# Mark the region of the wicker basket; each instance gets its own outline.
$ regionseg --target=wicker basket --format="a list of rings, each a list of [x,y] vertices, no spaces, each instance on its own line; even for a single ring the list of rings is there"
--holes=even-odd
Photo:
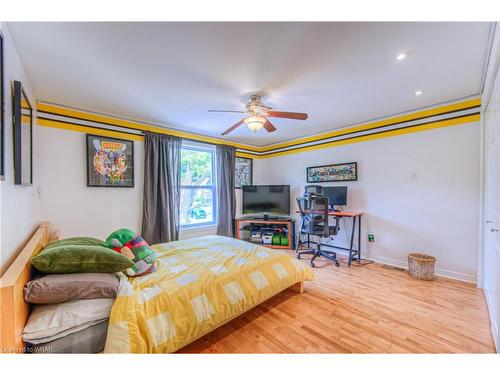
[[[425,280],[429,281],[434,280],[434,270],[436,259],[435,257],[423,254],[415,253],[410,253],[408,257],[409,274],[413,277],[420,280]]]

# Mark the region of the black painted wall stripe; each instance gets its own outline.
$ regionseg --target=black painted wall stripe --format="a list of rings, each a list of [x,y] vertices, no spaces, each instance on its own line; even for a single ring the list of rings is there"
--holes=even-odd
[[[38,113],[42,113],[50,115],[57,116],[63,118],[69,118],[77,120],[84,121],[92,123],[96,123],[104,125],[133,130],[141,132],[142,136],[144,133],[144,131],[130,126],[118,125],[102,121],[94,120],[90,120],[74,116],[67,115],[63,115],[47,111],[42,110],[38,110]],[[248,152],[256,152],[254,150],[242,147],[237,147],[237,149],[244,150]],[[87,126],[91,127],[93,126],[81,124],[65,121],[68,123],[75,125]],[[58,121],[54,119],[45,117],[42,117],[38,116],[47,120]],[[195,141],[202,143],[212,144],[214,143],[199,141]],[[95,127],[94,128],[100,129],[102,128]],[[65,122],[60,120],[58,122]],[[128,133],[131,134],[136,134],[134,133]],[[135,135],[140,135],[139,133]]]
[[[480,114],[479,110],[478,112],[475,112],[459,116],[451,117],[435,121],[430,121],[423,123],[401,127],[393,129],[384,130],[376,132],[371,132],[366,134],[345,138],[328,141],[316,143],[307,146],[295,147],[291,146],[288,148],[272,152],[264,153],[260,154],[263,156],[273,155],[278,153],[301,149],[307,150],[307,148],[319,145],[323,145],[332,144],[346,140],[355,139],[367,136],[378,134],[388,133],[400,130],[405,129],[413,128],[423,126],[429,124],[442,122],[455,119],[463,118]],[[345,134],[335,137],[337,138],[345,136]],[[372,129],[363,130],[366,132],[370,131]]]
[[[67,124],[85,127],[101,130],[106,130],[120,133],[141,136],[145,135],[141,132],[140,134],[116,129],[102,128],[104,127],[95,126],[86,124],[82,124],[70,121],[56,119],[42,116],[37,116],[37,118],[49,121],[57,122],[58,123]],[[132,130],[141,131],[136,129],[130,128]],[[106,125],[113,126],[115,125],[110,124]],[[42,111],[38,111],[39,114]]]
[[[290,147],[304,145],[314,142],[322,141],[335,138],[341,136],[349,135],[383,128],[421,120],[429,118],[441,116],[473,109],[480,108],[480,104],[479,106],[473,106],[455,110],[445,112],[437,114],[424,116],[417,118],[409,120],[401,121],[369,128],[362,130],[358,130],[341,134],[342,135],[329,136],[315,140],[311,141],[306,141],[288,146],[277,147],[263,152],[273,151],[280,149],[285,149],[286,147]]]
[[[479,111],[471,113],[423,123],[376,132],[369,132],[371,131],[421,120],[442,116],[474,109],[479,109],[481,105],[477,105],[420,117],[408,120],[393,122],[387,124],[365,129],[348,132],[333,136],[328,136],[310,141],[306,141],[287,146],[278,146],[265,151],[256,151],[242,147],[237,147],[237,149],[256,156],[266,156],[289,151],[301,149],[306,149],[313,146],[331,144],[350,139],[354,139],[374,134],[388,133],[397,130],[411,128],[425,125],[431,123],[438,123],[444,121],[475,115],[480,113]],[[37,116],[45,120],[102,130],[107,130],[125,134],[143,136],[145,131],[130,126],[113,124],[108,122],[87,119],[69,115],[64,115],[42,110],[38,110],[39,113],[65,118],[105,125],[115,128],[121,128],[135,131],[140,133],[130,132],[116,129],[112,129],[69,121],[61,120],[43,116]],[[343,137],[364,132],[370,133],[357,136],[338,139],[339,137]],[[213,144],[209,142],[196,141],[202,143]]]

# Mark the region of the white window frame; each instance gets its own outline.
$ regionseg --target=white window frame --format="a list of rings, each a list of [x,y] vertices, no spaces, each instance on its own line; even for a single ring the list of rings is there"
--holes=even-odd
[[[212,185],[181,185],[181,189],[196,189],[211,190],[212,194],[212,221],[208,222],[201,223],[187,224],[181,224],[181,230],[185,230],[208,227],[215,226],[217,225],[217,181],[216,158],[216,149],[213,145],[190,141],[185,141],[185,139],[182,143],[181,149],[185,149],[195,151],[207,152],[212,154],[212,163],[211,167],[212,173],[212,177],[211,179]]]

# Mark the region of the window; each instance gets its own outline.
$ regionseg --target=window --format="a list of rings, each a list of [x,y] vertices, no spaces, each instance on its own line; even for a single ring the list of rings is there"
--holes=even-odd
[[[216,224],[216,208],[215,147],[188,142],[183,142],[181,153],[181,193],[180,224],[184,228]]]

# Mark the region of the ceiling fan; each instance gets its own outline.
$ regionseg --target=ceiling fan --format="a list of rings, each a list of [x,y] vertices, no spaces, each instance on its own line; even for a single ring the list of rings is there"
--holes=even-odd
[[[257,132],[264,127],[268,133],[275,131],[276,129],[267,118],[268,117],[282,118],[300,120],[306,120],[308,116],[307,113],[288,112],[278,111],[271,111],[271,107],[264,105],[261,101],[261,96],[257,95],[251,95],[247,104],[246,105],[246,110],[207,110],[210,112],[225,112],[242,113],[247,114],[247,116],[226,130],[220,135],[226,135],[234,130],[244,123],[251,131]]]

